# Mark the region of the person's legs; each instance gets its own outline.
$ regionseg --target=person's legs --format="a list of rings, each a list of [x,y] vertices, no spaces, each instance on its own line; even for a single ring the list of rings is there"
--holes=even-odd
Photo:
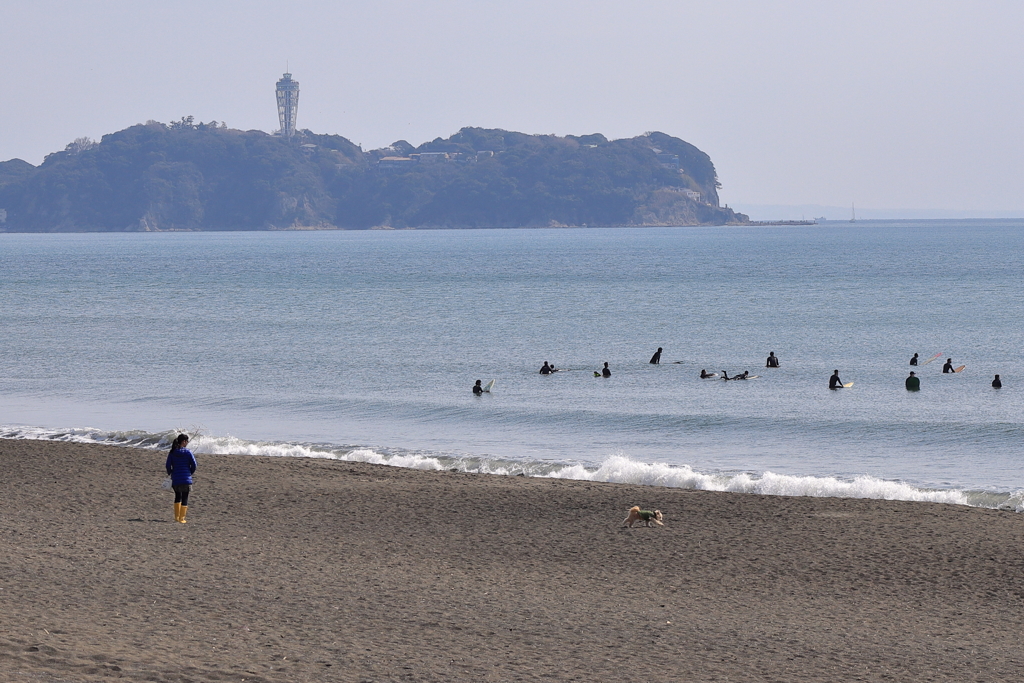
[[[181,499],[181,493],[178,486],[174,485],[172,489],[174,493],[174,517],[175,521],[179,521],[180,517]]]
[[[181,523],[186,523],[185,517],[186,515],[189,495],[191,486],[186,484],[172,486],[175,493],[175,520]]]

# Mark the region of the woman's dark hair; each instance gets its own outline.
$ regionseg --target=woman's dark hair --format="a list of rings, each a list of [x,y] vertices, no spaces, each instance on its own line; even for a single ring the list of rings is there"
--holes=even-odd
[[[174,440],[172,444],[171,451],[177,450],[182,447],[189,441],[189,436],[181,432]]]

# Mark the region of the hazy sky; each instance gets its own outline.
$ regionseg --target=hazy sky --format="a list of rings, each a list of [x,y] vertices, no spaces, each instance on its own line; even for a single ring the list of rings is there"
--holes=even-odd
[[[1024,210],[1024,2],[1014,1],[862,0],[855,2],[676,1],[351,1],[263,2],[231,0],[71,2],[0,0],[0,161],[17,157],[36,164],[80,135],[94,138],[151,119],[167,122],[189,115],[243,129],[277,129],[274,84],[288,66],[301,87],[298,126],[320,133],[338,133],[370,150],[404,138],[415,145],[471,125],[561,135],[600,132],[614,139],[659,130],[691,142],[712,156],[722,182],[721,201],[731,204],[823,204],[843,206],[967,210]]]

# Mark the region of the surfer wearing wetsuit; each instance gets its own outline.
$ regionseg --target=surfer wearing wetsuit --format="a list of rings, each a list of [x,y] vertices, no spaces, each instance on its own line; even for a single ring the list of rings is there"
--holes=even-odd
[[[766,361],[766,368],[779,368],[779,359],[775,355],[773,351],[771,351]]]
[[[1001,388],[1002,386],[1001,382],[1000,377],[997,373],[992,381],[991,386],[994,388]]]
[[[651,364],[660,364],[660,360],[662,353],[662,347],[658,347],[657,351],[654,353],[649,362]]]
[[[734,380],[744,380],[748,379],[749,373],[749,371],[744,371],[743,373],[739,375],[732,378]]]
[[[482,395],[483,391],[481,384],[481,380],[478,379],[472,389],[473,395]]]
[[[189,494],[193,482],[192,475],[198,466],[193,453],[186,448],[190,438],[184,434],[180,434],[175,438],[165,464],[166,473],[172,478],[172,488],[175,495],[174,503],[175,521],[186,524],[186,516]]]
[[[829,388],[834,390],[839,388],[843,388],[843,384],[840,378],[838,369],[835,369],[833,374],[830,378],[829,383]]]
[[[944,374],[953,373],[954,370],[951,358],[948,358],[946,362],[943,367],[942,372]]]
[[[910,360],[909,364],[912,366],[917,366],[918,364],[918,353],[914,353],[913,357]]]
[[[700,377],[703,379],[707,378],[711,378],[715,375],[707,373],[705,369],[702,369],[701,372]]]
[[[909,375],[905,381],[905,386],[907,391],[920,391],[920,378],[916,377],[914,371],[910,371]]]
[[[727,373],[728,372],[723,370],[720,374],[723,380],[728,381],[733,378],[728,377]]]
[[[608,362],[604,362],[604,366],[602,372],[601,370],[602,377],[607,378],[611,378],[611,373]]]
[[[545,361],[542,367],[538,373],[544,375],[551,374],[552,370],[548,362]]]

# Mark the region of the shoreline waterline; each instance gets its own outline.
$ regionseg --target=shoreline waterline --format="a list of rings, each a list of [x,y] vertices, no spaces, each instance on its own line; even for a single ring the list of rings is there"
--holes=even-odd
[[[777,496],[804,496],[820,498],[848,498],[939,503],[1024,513],[1024,490],[1012,491],[927,488],[866,475],[848,478],[825,475],[794,475],[771,472],[703,472],[686,465],[644,462],[625,455],[611,455],[596,463],[544,461],[490,457],[451,453],[441,454],[422,451],[353,445],[248,440],[231,436],[208,435],[194,427],[183,429],[193,434],[189,448],[199,454],[321,459],[372,464],[427,471],[454,471],[470,474],[528,477],[677,488],[689,490]],[[50,429],[18,425],[0,425],[0,439],[50,441],[110,445],[151,450],[167,449],[179,429],[160,432],[130,431],[106,431],[90,428]]]

